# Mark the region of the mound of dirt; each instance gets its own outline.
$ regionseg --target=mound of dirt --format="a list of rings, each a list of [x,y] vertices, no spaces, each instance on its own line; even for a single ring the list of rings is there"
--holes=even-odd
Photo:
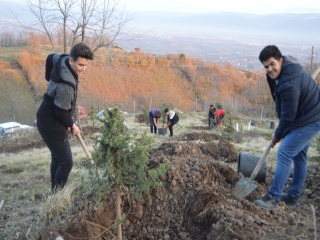
[[[312,213],[309,204],[314,204],[317,212],[320,201],[319,190],[320,166],[310,167],[304,194],[301,198],[301,206],[293,208],[287,207],[283,202],[279,202],[279,211],[265,211],[252,202],[265,194],[271,183],[272,176],[267,176],[267,182],[259,185],[256,190],[245,199],[237,199],[229,193],[231,188],[240,178],[231,167],[220,161],[233,158],[236,152],[230,143],[223,139],[214,139],[218,142],[200,142],[210,138],[201,132],[196,141],[173,141],[164,144],[150,152],[150,167],[156,167],[165,162],[170,163],[170,168],[162,179],[163,187],[152,191],[152,206],[148,205],[148,201],[140,202],[134,202],[131,206],[123,195],[123,212],[128,214],[123,225],[123,239],[219,239],[310,239],[314,238]],[[52,239],[59,234],[65,239],[106,239],[111,231],[115,236],[115,232],[110,228],[115,218],[114,195],[110,195],[108,201],[103,202],[104,210],[99,212],[95,207],[95,198],[89,196],[77,200],[72,210],[71,219],[65,219],[58,225],[50,227],[50,231],[45,228],[38,239]],[[179,139],[195,138],[194,133],[179,137]],[[230,155],[222,155],[220,148],[225,148],[225,153]],[[319,220],[315,222],[319,227]],[[214,151],[208,150],[216,147]]]

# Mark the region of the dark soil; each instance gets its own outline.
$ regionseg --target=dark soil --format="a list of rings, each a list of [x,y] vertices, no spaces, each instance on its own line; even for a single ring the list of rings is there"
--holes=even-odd
[[[315,239],[314,225],[319,229],[319,219],[318,215],[320,200],[319,189],[320,165],[310,166],[301,201],[301,207],[290,207],[279,201],[279,211],[266,211],[257,206],[252,202],[265,194],[272,181],[272,176],[267,175],[266,183],[259,184],[257,188],[245,199],[237,199],[230,193],[230,189],[240,178],[230,166],[228,162],[236,162],[239,156],[230,142],[214,134],[198,133],[192,133],[179,136],[155,149],[150,151],[150,167],[154,168],[165,162],[170,163],[170,168],[162,179],[163,187],[152,191],[152,205],[148,205],[148,201],[129,203],[123,195],[123,211],[128,214],[123,225],[123,233],[124,239],[211,239],[223,240],[230,239]],[[94,207],[96,199],[92,196],[77,199],[71,213],[71,218],[62,220],[60,224],[44,228],[38,239],[54,239],[59,235],[66,239],[107,239],[111,232],[115,235],[115,231],[110,228],[115,218],[114,195],[110,195],[107,201],[102,202],[105,210],[99,211]],[[311,208],[312,204],[315,208],[315,219]]]

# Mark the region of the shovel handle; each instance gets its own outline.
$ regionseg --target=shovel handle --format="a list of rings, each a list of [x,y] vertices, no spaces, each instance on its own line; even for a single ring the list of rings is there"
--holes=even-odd
[[[250,177],[250,180],[248,181],[253,181],[257,175],[259,171],[264,163],[266,157],[272,147],[272,142],[270,142],[267,148],[264,152],[256,166]]]
[[[76,135],[81,144],[83,149],[84,149],[85,152],[87,157],[91,160],[91,164],[95,163],[94,162],[92,159],[92,157],[86,146],[80,133],[79,133]]]

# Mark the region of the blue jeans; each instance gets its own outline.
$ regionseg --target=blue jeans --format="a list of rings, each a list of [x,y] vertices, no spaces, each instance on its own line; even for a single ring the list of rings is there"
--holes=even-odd
[[[288,193],[293,197],[297,197],[301,195],[301,190],[305,180],[308,166],[308,162],[307,153],[312,140],[320,131],[320,121],[319,121],[294,130],[289,133],[282,141],[279,147],[277,155],[277,164],[274,179],[270,188],[269,191],[274,197],[278,201],[283,191],[290,173],[292,161],[294,166],[292,182]]]

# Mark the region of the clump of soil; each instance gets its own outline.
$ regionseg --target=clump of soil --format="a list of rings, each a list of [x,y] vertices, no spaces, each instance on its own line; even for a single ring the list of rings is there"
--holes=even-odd
[[[148,201],[140,202],[134,202],[131,206],[123,195],[123,211],[128,214],[123,225],[123,239],[219,239],[310,239],[314,238],[312,213],[309,204],[314,204],[317,212],[320,201],[319,190],[320,166],[309,167],[309,172],[300,207],[291,208],[286,206],[283,202],[279,202],[279,211],[266,211],[255,205],[252,201],[259,198],[265,194],[272,181],[272,176],[267,177],[266,183],[259,184],[256,190],[245,199],[237,199],[230,192],[231,187],[240,179],[232,168],[223,162],[227,159],[234,159],[236,151],[229,142],[216,136],[211,136],[214,140],[210,141],[208,136],[203,133],[198,134],[193,133],[181,136],[173,141],[163,144],[158,148],[150,151],[150,167],[156,167],[165,162],[170,163],[170,168],[162,179],[163,187],[152,191],[152,205],[148,205]],[[58,234],[67,239],[107,239],[109,232],[116,233],[110,228],[115,218],[114,195],[110,195],[108,201],[103,202],[104,210],[99,212],[94,206],[96,199],[91,196],[84,198],[78,199],[71,211],[72,219],[64,219],[63,223],[51,227],[49,231],[44,230],[41,234],[41,239],[52,239]],[[181,139],[189,138],[194,140],[182,141]],[[320,220],[315,220],[318,227]],[[198,140],[193,139],[197,134]],[[220,148],[226,149],[222,153]]]

